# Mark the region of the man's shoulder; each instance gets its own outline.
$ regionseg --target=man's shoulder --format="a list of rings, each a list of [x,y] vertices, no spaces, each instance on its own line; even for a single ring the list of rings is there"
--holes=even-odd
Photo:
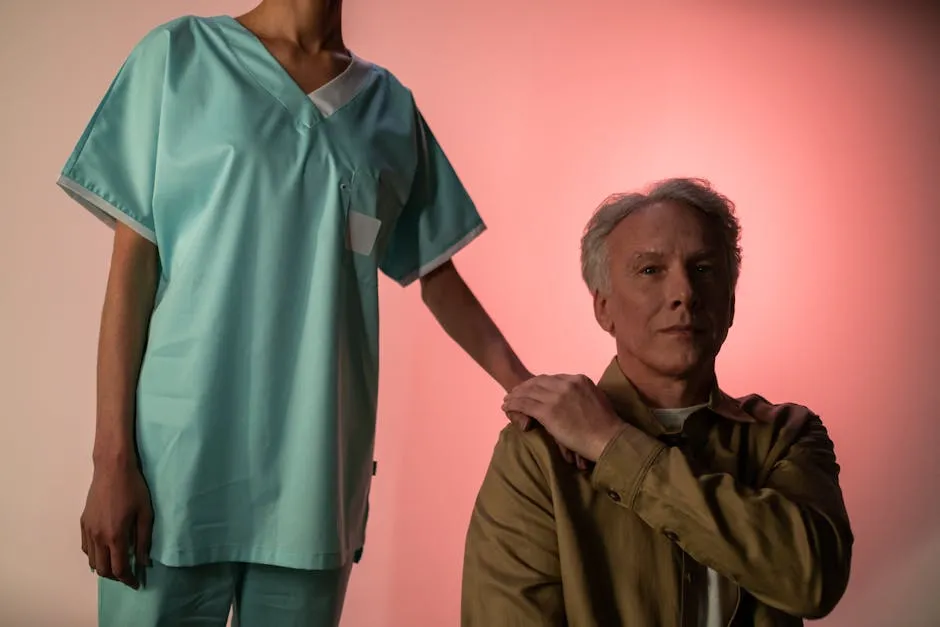
[[[820,421],[818,414],[806,406],[793,402],[773,403],[764,396],[756,393],[752,393],[733,399],[744,413],[754,419],[756,423],[769,427],[776,431],[783,429],[788,430],[800,429],[809,422]]]
[[[553,437],[539,425],[525,432],[512,424],[502,429],[495,445],[481,493],[489,495],[509,493],[517,496],[523,495],[526,500],[542,503],[554,502],[561,494],[562,500],[570,498],[580,490],[591,491],[589,475],[565,461]]]
[[[504,469],[525,469],[530,472],[538,472],[547,478],[554,473],[552,469],[557,462],[560,455],[553,438],[539,425],[526,432],[511,424],[503,428],[500,433],[494,449],[491,465]]]
[[[500,431],[496,448],[509,455],[526,455],[535,459],[543,459],[547,461],[551,454],[553,439],[544,429],[537,425],[531,429],[524,431],[510,423]]]

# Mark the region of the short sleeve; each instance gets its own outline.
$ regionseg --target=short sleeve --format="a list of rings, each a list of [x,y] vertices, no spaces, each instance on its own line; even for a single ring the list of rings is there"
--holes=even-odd
[[[392,233],[380,267],[385,274],[404,286],[427,274],[447,261],[461,249],[486,229],[474,204],[421,113],[416,108],[416,145],[417,155],[416,168],[408,199]]]
[[[58,181],[59,186],[81,205],[113,228],[118,220],[128,225],[141,235],[156,243],[156,231],[152,205],[164,85],[167,63],[168,33],[153,31],[135,47],[118,72],[62,171]]]

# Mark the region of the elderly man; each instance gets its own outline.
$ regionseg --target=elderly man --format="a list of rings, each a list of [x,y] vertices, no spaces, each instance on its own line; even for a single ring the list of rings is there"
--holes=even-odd
[[[714,363],[734,318],[735,287],[740,267],[739,228],[732,203],[701,180],[675,179],[659,183],[647,194],[618,195],[602,205],[590,221],[582,241],[582,272],[593,297],[596,320],[616,341],[616,355],[596,387],[586,376],[538,376],[510,391],[502,409],[528,414],[544,428],[523,432],[513,427],[503,430],[474,508],[467,538],[462,597],[463,627],[568,625],[572,627],[659,627],[792,626],[828,614],[842,597],[848,581],[853,538],[838,479],[839,470],[833,446],[818,415],[796,404],[772,404],[757,394],[733,399],[717,386]],[[587,473],[566,462],[555,443],[593,464]]]

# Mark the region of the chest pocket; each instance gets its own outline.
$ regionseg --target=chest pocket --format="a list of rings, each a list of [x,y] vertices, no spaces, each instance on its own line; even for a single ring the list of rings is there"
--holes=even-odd
[[[380,172],[359,169],[346,181],[341,184],[345,217],[345,244],[348,259],[353,266],[361,283],[376,283],[378,271],[404,204],[405,197],[391,177]]]

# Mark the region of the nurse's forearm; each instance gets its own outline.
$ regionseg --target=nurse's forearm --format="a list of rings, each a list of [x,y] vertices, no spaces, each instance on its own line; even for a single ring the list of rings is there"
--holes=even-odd
[[[108,281],[102,314],[98,348],[97,383],[97,412],[93,459],[95,466],[136,467],[137,459],[134,438],[136,391],[146,337],[155,297],[159,264],[156,246],[120,223],[116,230]]]
[[[459,274],[452,262],[447,262],[421,279],[422,299],[447,334],[479,365],[507,391],[531,377],[530,373],[525,367],[490,317]]]

